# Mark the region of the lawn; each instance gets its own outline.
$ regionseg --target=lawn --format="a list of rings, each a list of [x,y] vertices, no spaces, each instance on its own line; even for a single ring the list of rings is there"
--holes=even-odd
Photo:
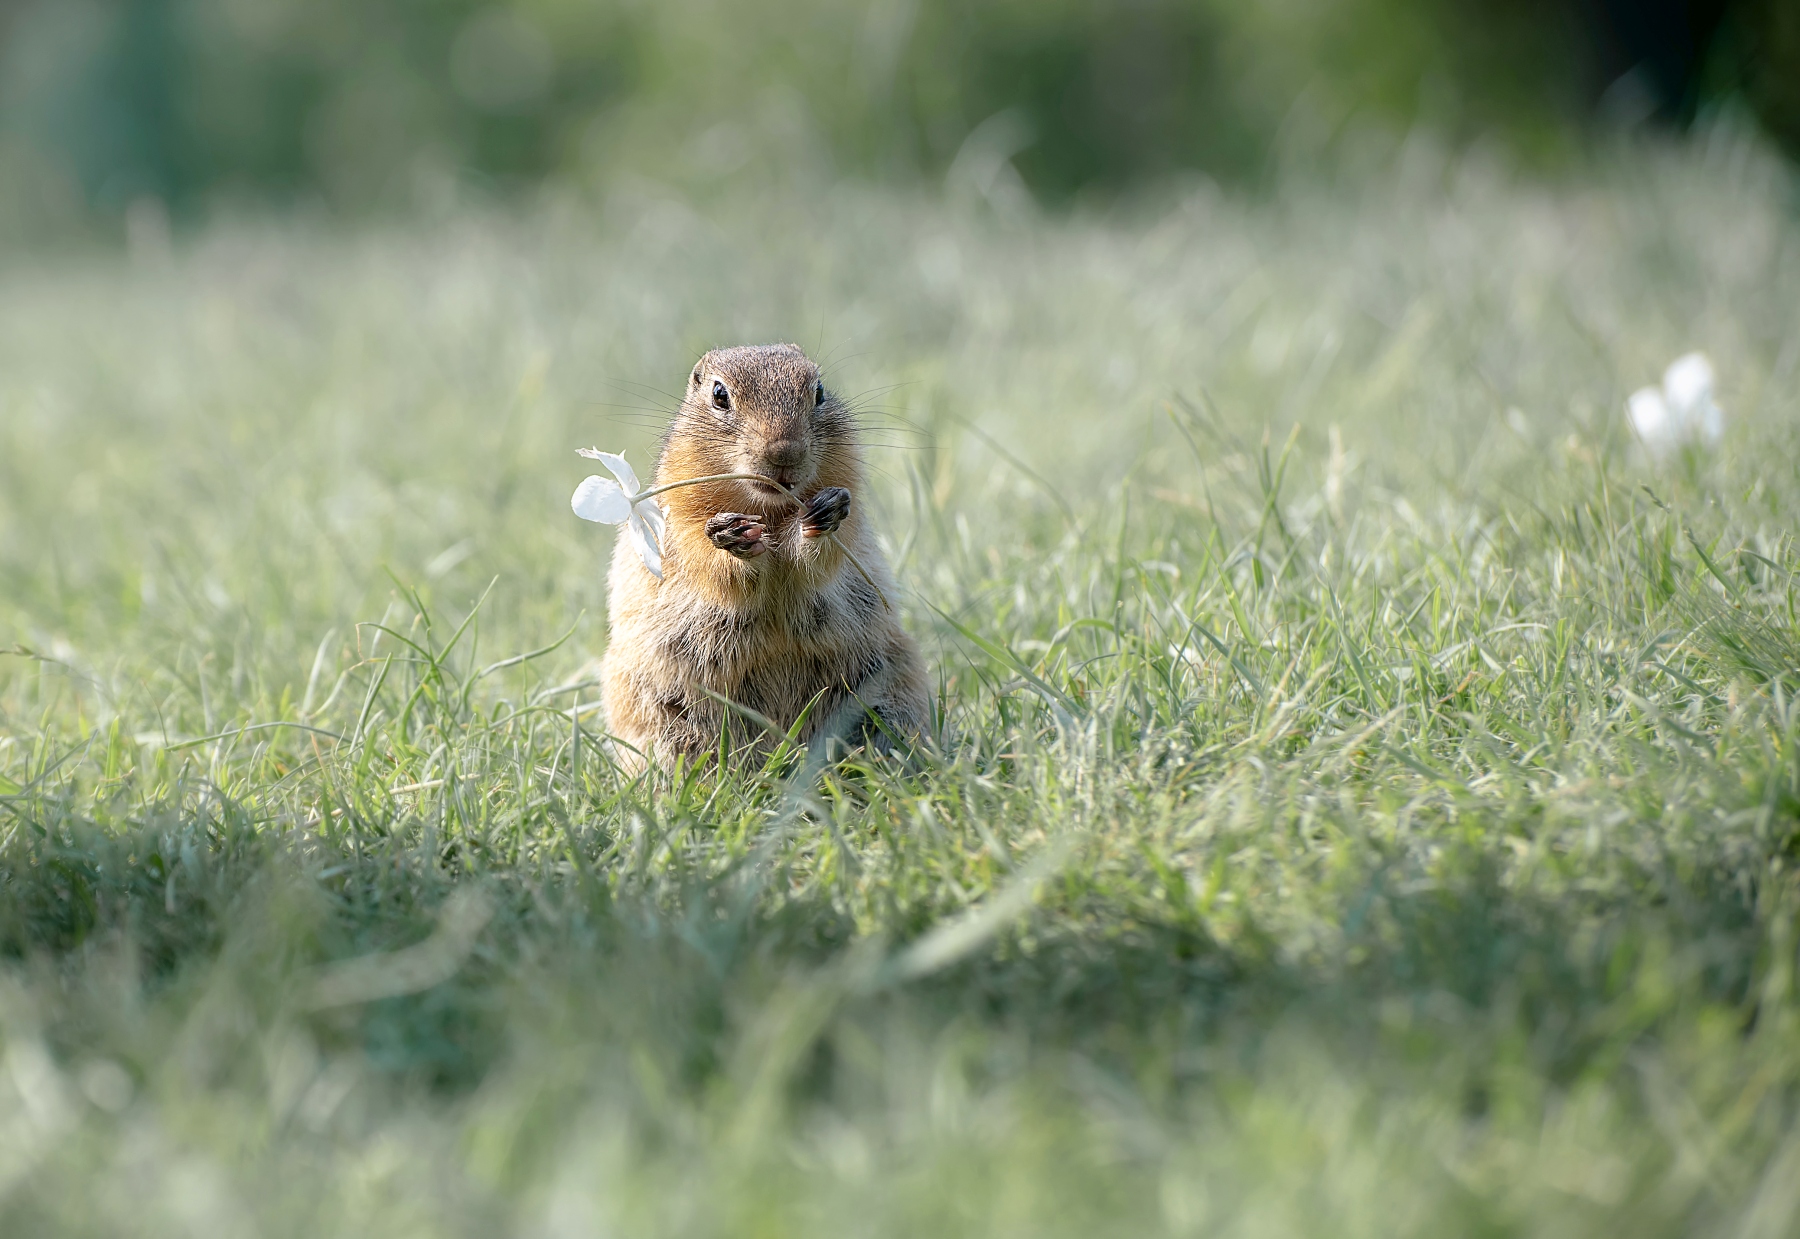
[[[1185,185],[1101,213],[842,185],[690,198],[641,182],[392,224],[230,218],[120,253],[13,254],[0,269],[0,1227],[7,1235],[1634,1235],[1800,1234],[1800,630],[1800,214],[1793,172],[1726,126],[1679,146],[1618,148],[1552,177],[1411,142],[1324,183],[1286,174],[1258,193]],[[797,340],[859,404],[901,607],[931,661],[943,738],[909,764],[783,751],[767,763],[627,778],[607,758],[596,684],[612,533],[571,516],[581,446],[623,449],[644,469],[671,396],[706,346]],[[1692,348],[1715,363],[1725,439],[1650,457],[1625,423],[1625,398]]]

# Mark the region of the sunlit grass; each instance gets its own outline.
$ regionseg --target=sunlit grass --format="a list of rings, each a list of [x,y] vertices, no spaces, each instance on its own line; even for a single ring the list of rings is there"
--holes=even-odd
[[[18,265],[0,286],[0,647],[0,1035],[0,1212],[9,1233],[580,1234],[1788,1234],[1800,1219],[1795,854],[1800,802],[1795,521],[1800,515],[1800,242],[1787,175],[1724,133],[1688,151],[1627,153],[1576,183],[1522,187],[1491,166],[1406,152],[1382,180],[1241,202],[1197,193],[1111,220],[1002,221],[930,201],[840,188],[807,203],[685,204],[648,191],[373,235],[223,226],[188,240],[170,266]],[[762,765],[631,780],[605,757],[594,670],[604,644],[603,535],[567,511],[587,442],[649,452],[666,395],[707,345],[795,338],[862,400],[901,607],[932,656],[944,738],[910,762],[825,763],[788,747]],[[1722,446],[1647,463],[1623,426],[1622,400],[1690,347],[1712,356],[1730,424]]]

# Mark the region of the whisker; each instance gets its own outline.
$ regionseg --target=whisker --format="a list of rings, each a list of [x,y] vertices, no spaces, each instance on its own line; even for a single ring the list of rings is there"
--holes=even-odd
[[[669,420],[669,415],[663,411],[641,406],[636,406],[605,404],[592,404],[583,406],[583,411],[596,410],[606,410],[609,419],[662,423]]]
[[[902,415],[894,413],[885,413],[877,417],[866,418],[855,423],[858,434],[892,435],[926,444],[936,443],[937,436],[934,429],[920,424]]]
[[[659,396],[665,399],[672,399],[679,402],[679,398],[675,396],[667,390],[654,385],[630,380],[618,379],[605,380],[607,385],[627,389],[635,389],[636,393],[642,395]]]
[[[833,356],[842,345],[835,345],[818,363],[822,374],[830,374],[845,363],[868,355],[869,350],[865,349],[842,357]]]
[[[665,390],[646,384],[615,380],[605,380],[602,385],[642,401],[647,401],[649,405],[664,413],[672,415],[679,410],[682,401]]]
[[[873,395],[885,394],[911,387],[918,386],[919,380],[903,380],[898,382],[886,385],[868,388],[846,399],[851,402],[860,402]]]
[[[881,442],[858,440],[857,447],[876,451],[921,454],[927,454],[933,450],[931,445],[911,443]]]

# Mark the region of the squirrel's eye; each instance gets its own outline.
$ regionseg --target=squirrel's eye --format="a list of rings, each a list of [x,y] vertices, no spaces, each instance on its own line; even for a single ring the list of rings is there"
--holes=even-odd
[[[815,394],[815,407],[822,405],[825,396],[822,381],[816,383]]]
[[[727,390],[721,381],[715,380],[712,389],[712,400],[715,407],[722,410],[728,409],[731,405]]]

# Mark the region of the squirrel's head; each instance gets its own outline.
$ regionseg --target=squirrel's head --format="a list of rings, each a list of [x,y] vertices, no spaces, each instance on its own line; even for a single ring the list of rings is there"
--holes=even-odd
[[[852,426],[849,411],[825,388],[819,367],[796,346],[784,344],[725,348],[707,352],[692,370],[671,439],[705,444],[702,454],[714,472],[758,473],[804,495],[824,476],[834,485],[852,450]],[[743,484],[765,500],[784,501],[780,490],[751,481]]]

